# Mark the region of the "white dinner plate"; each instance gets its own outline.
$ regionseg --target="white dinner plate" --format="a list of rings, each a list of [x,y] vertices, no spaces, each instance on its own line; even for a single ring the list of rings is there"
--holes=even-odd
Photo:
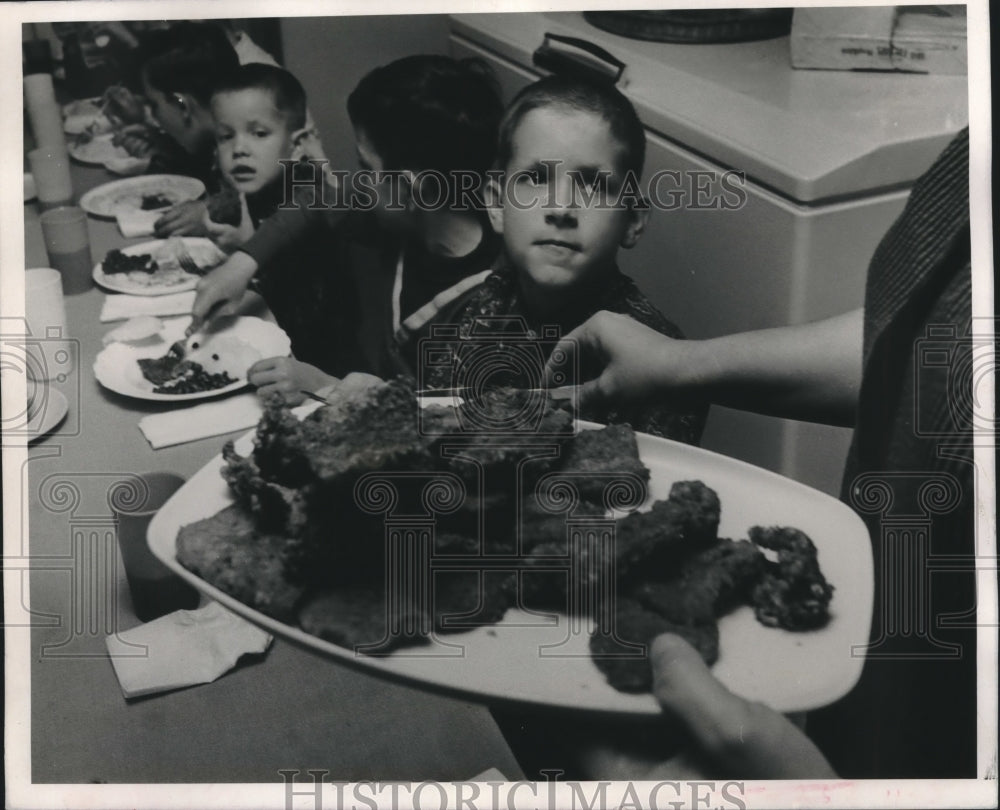
[[[246,371],[256,360],[289,355],[290,340],[283,330],[275,324],[255,317],[217,318],[212,321],[212,332],[201,337],[197,349],[192,346],[187,353],[187,357],[200,363],[211,373],[226,370],[237,381],[225,387],[208,391],[183,394],[154,393],[155,386],[143,377],[138,359],[164,357],[173,343],[184,340],[184,331],[192,319],[188,316],[165,320],[162,331],[158,335],[134,343],[112,342],[97,355],[93,367],[98,382],[106,388],[129,397],[156,401],[177,402],[210,398],[241,389],[247,385]],[[219,355],[217,360],[212,359],[213,354]]]
[[[114,218],[118,213],[153,209],[142,209],[143,199],[155,195],[161,195],[169,200],[169,205],[159,206],[165,208],[187,201],[198,199],[205,191],[205,186],[200,180],[182,175],[145,175],[114,181],[94,188],[83,195],[79,204],[87,213],[99,217]]]
[[[699,479],[718,492],[722,508],[719,535],[744,539],[752,525],[784,525],[798,527],[814,540],[823,572],[836,589],[830,607],[830,623],[818,630],[796,633],[762,626],[746,606],[720,619],[720,656],[712,671],[731,691],[784,712],[804,711],[828,704],[847,693],[860,676],[863,659],[853,647],[868,642],[873,598],[872,556],[866,528],[854,511],[832,497],[765,470],[697,448],[641,434],[638,439],[641,458],[651,471],[650,501],[666,498],[673,481]],[[195,475],[159,511],[149,526],[148,541],[154,554],[179,575],[213,599],[268,630],[344,663],[377,675],[435,691],[487,703],[513,702],[605,713],[612,716],[653,717],[662,710],[651,694],[625,694],[611,687],[590,657],[587,632],[574,632],[576,621],[557,614],[546,624],[535,614],[510,609],[501,622],[462,633],[440,635],[440,645],[404,648],[384,657],[364,656],[266,616],[222,592],[183,567],[176,559],[176,538],[180,527],[214,514],[234,501],[220,473],[224,461],[219,455]],[[237,443],[237,450],[246,456],[252,449],[252,432]]]
[[[44,400],[42,406],[35,408],[29,408],[29,418],[26,429],[29,444],[33,442],[47,434],[58,426],[68,414],[68,401],[64,394],[52,387],[47,387],[43,395],[38,395]]]
[[[115,159],[122,159],[131,157],[126,149],[113,143],[113,133],[98,134],[88,139],[75,138],[70,140],[68,147],[69,155],[79,162],[91,165],[104,165],[107,161]]]
[[[116,292],[141,296],[156,296],[176,293],[195,289],[200,276],[189,273],[180,268],[168,240],[153,240],[120,249],[123,254],[134,256],[149,253],[161,267],[156,272],[149,274],[139,271],[131,273],[104,274],[103,261],[94,266],[92,277],[101,287]],[[225,260],[226,256],[211,240],[204,237],[176,237],[181,239],[195,263],[205,270],[213,268]]]

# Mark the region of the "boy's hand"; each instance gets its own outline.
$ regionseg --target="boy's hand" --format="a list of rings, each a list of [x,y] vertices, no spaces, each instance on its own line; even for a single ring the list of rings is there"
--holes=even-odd
[[[254,233],[253,223],[249,213],[245,194],[240,193],[241,215],[240,224],[236,226],[215,222],[210,218],[207,208],[203,220],[203,226],[207,235],[219,248],[227,253],[232,253],[249,240]]]
[[[257,394],[263,398],[273,393],[280,393],[289,406],[301,404],[305,399],[302,390],[314,392],[330,385],[337,380],[315,367],[289,357],[276,357],[262,360],[254,364],[248,371],[248,381],[257,388]]]
[[[553,357],[559,352],[577,354],[582,383],[579,387],[579,403],[583,405],[626,402],[640,400],[683,385],[689,371],[687,354],[696,342],[673,340],[625,315],[601,311],[564,337],[553,352]],[[556,379],[557,365],[551,358],[543,371],[546,386],[560,386],[568,383]]]
[[[112,143],[125,149],[131,156],[141,158],[150,157],[156,150],[155,143],[157,139],[157,132],[145,123],[134,123],[128,125],[117,127],[112,138]]]
[[[154,233],[159,239],[172,235],[204,236],[206,232],[203,221],[206,214],[206,202],[194,200],[177,204],[171,208],[157,220],[154,226]]]
[[[257,262],[246,253],[237,252],[198,281],[195,301],[192,308],[192,321],[188,331],[192,333],[200,329],[210,313],[217,315],[232,315],[246,292],[249,284],[257,269]]]

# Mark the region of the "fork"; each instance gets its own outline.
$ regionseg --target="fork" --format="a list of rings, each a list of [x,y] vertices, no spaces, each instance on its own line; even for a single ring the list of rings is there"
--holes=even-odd
[[[191,255],[182,238],[174,237],[169,240],[171,244],[172,251],[182,269],[193,275],[201,275],[202,271]]]

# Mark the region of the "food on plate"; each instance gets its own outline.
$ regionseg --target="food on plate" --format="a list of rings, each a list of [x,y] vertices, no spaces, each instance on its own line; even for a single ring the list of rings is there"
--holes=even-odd
[[[295,607],[306,589],[290,581],[285,574],[291,545],[286,537],[259,533],[251,517],[235,504],[211,517],[185,527],[180,531],[177,541],[177,556],[183,565],[242,601],[255,606],[267,614],[283,620],[293,619]]]
[[[156,210],[172,206],[175,203],[171,197],[162,193],[157,192],[150,194],[143,194],[140,206],[141,210]]]
[[[700,482],[679,482],[674,484],[668,500],[655,502],[649,512],[634,512],[622,518],[616,525],[616,563],[618,576],[624,579],[640,578],[648,569],[668,570],[686,555],[708,548],[716,542],[721,505],[715,492]]]
[[[212,519],[184,527],[180,562],[220,589],[259,610],[288,622],[290,612],[304,631],[368,654],[425,642],[430,634],[465,630],[498,622],[511,606],[573,612],[595,623],[590,645],[596,664],[615,688],[631,692],[649,690],[652,675],[642,646],[666,630],[685,636],[710,664],[720,656],[718,618],[741,605],[756,606],[764,623],[796,630],[819,626],[833,589],[822,579],[811,542],[795,529],[752,529],[750,541],[718,538],[721,505],[715,492],[701,481],[679,481],[646,511],[616,516],[603,501],[605,485],[618,479],[644,484],[649,478],[631,428],[619,424],[573,436],[571,416],[555,401],[543,396],[534,419],[546,442],[533,444],[522,435],[470,430],[524,414],[530,392],[509,389],[463,396],[463,405],[418,407],[412,382],[400,379],[349,394],[334,394],[332,401],[299,421],[276,397],[266,402],[251,454],[243,457],[228,442],[222,472],[236,501],[230,508],[241,513],[237,544],[258,545],[281,568],[283,580],[270,572],[258,582],[248,563],[254,553],[230,554],[234,569],[223,574],[203,559],[217,559],[221,541]],[[432,514],[434,527],[429,535],[394,533],[395,519]],[[288,593],[300,593],[300,600],[289,609]],[[429,568],[430,556],[449,565]],[[401,559],[423,562],[400,569]],[[274,581],[278,596],[265,592]]]
[[[640,462],[634,433],[627,425],[611,425],[603,430],[582,432],[569,447],[561,470],[578,474],[575,480],[582,497],[599,502],[609,475],[626,474],[635,476],[636,481],[646,484],[649,478],[649,470]]]
[[[682,636],[697,650],[708,665],[715,663],[719,656],[719,638],[718,627],[715,621],[675,623],[644,607],[635,600],[626,597],[615,600],[614,623],[604,630],[598,629],[591,635],[590,647],[596,665],[605,675],[611,685],[622,692],[649,692],[652,686],[652,672],[645,653],[657,635],[669,632]]]
[[[130,124],[143,123],[146,119],[146,111],[141,99],[133,94],[129,89],[121,85],[112,85],[105,90],[101,99],[101,109],[103,113],[120,124]]]
[[[224,388],[239,381],[229,376],[227,372],[210,373],[198,363],[183,359],[172,368],[170,376],[154,386],[153,393],[178,395],[185,394],[200,393]],[[144,361],[140,360],[139,363],[144,375],[148,379],[147,369],[143,365]],[[158,371],[155,375],[162,378],[163,374]]]
[[[234,227],[239,226],[242,219],[242,205],[239,192],[233,187],[225,183],[220,191],[209,196],[207,200],[207,210],[210,220],[217,223],[230,225]]]
[[[225,335],[212,335],[190,344],[186,353],[181,353],[176,343],[162,356],[155,358],[141,358],[136,361],[144,378],[154,385],[153,393],[174,395],[199,393],[221,389],[239,382],[245,378],[247,369],[260,358],[260,353],[238,338]]]
[[[777,527],[755,527],[750,530],[750,539],[759,546],[777,552],[777,562],[767,561],[763,576],[754,589],[753,602],[758,620],[768,626],[779,626],[789,630],[803,630],[822,626],[828,619],[828,608],[834,588],[826,581],[819,567],[816,548],[809,537],[797,529]]]
[[[145,274],[154,274],[159,268],[158,263],[153,259],[152,255],[147,253],[133,254],[125,254],[119,249],[112,249],[106,255],[101,267],[104,275],[130,274],[134,273]]]
[[[104,346],[117,342],[135,343],[159,334],[163,328],[163,323],[159,318],[149,315],[141,315],[129,319],[103,336],[102,341]]]
[[[131,250],[112,249],[106,255],[100,266],[101,272],[106,277],[114,277],[109,283],[137,288],[166,288],[188,284],[220,263],[225,257],[208,239],[181,240],[176,238],[137,246]],[[196,269],[190,272],[181,266],[180,257],[184,251],[190,255]],[[141,252],[133,252],[141,248],[147,248]]]

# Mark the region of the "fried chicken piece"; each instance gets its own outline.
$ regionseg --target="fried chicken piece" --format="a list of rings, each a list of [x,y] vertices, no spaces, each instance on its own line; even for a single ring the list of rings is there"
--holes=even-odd
[[[182,527],[177,538],[177,557],[181,564],[224,592],[266,614],[283,621],[293,620],[296,606],[306,589],[292,581],[288,575],[289,561],[297,553],[296,542],[277,535],[258,533],[252,516],[238,505],[232,505],[211,517]]]
[[[245,458],[236,453],[232,441],[224,445],[223,454],[226,464],[222,470],[222,477],[226,480],[238,502],[255,517],[261,530],[295,537],[300,536],[309,522],[308,489],[287,487],[263,479],[252,458]]]
[[[630,485],[637,482],[642,485],[642,493],[637,499],[638,503],[645,500],[645,486],[649,480],[649,469],[640,461],[635,432],[628,425],[610,425],[601,430],[583,430],[564,447],[564,454],[559,467],[560,471],[573,474],[573,482],[583,498],[608,507],[612,505],[603,503],[603,494],[606,486],[612,482],[616,474]]]
[[[520,525],[516,528],[520,535],[521,553],[528,554],[536,547],[542,545],[555,546],[563,556],[567,553],[568,526],[588,523],[590,517],[603,524],[606,513],[603,507],[591,502],[583,501],[576,504],[571,513],[554,513],[542,508],[535,496],[527,496],[521,514]]]
[[[525,570],[521,572],[520,591],[522,604],[529,608],[554,609],[568,612],[594,614],[606,600],[613,597],[613,589],[618,588],[615,572],[615,544],[604,510],[594,504],[582,502],[572,516],[544,514],[525,523],[523,529],[527,554],[525,562],[539,570]]]
[[[485,564],[489,563],[489,557],[503,556],[507,557],[516,553],[517,526],[512,499],[506,491],[500,490],[481,496],[477,494],[469,494],[457,510],[449,514],[440,515],[437,519],[438,537],[442,534],[464,536],[475,549],[476,554],[482,553],[487,559],[482,560]]]
[[[675,576],[664,582],[644,582],[629,592],[640,604],[673,622],[683,624],[696,624],[713,621],[743,603],[750,603],[753,590],[760,578],[765,561],[763,554],[749,542],[722,539],[716,545],[685,560]]]
[[[308,482],[310,478],[308,465],[304,454],[306,448],[302,423],[285,405],[281,395],[273,394],[264,400],[264,413],[257,427],[253,460],[262,478],[289,486],[296,486]]]
[[[359,653],[385,653],[402,646],[425,643],[430,630],[430,619],[428,615],[391,605],[381,585],[356,584],[321,592],[309,598],[299,612],[299,625],[307,632]],[[390,611],[395,614],[394,621],[389,621]]]
[[[511,603],[512,589],[512,574],[503,571],[447,570],[433,573],[433,589],[432,593],[434,626],[438,632],[462,632],[478,627],[493,624],[501,620]]]
[[[648,657],[650,644],[657,636],[668,631],[684,638],[695,647],[710,667],[718,658],[718,628],[714,621],[701,624],[676,624],[643,607],[633,599],[621,598],[616,601],[614,619],[614,634],[595,631],[590,637],[590,648],[594,662],[614,688],[624,692],[638,693],[651,691],[652,685],[652,673]],[[646,650],[640,653],[631,648],[623,646],[621,642],[644,645]]]
[[[618,575],[624,579],[647,578],[666,578],[683,558],[712,546],[716,542],[720,511],[719,499],[714,491],[699,481],[675,482],[667,500],[654,503],[650,511],[642,513],[634,512],[619,520],[616,525],[616,554]]]
[[[424,441],[418,429],[416,397],[412,386],[404,380],[395,380],[384,385],[369,389],[358,404],[347,403],[343,419],[319,419],[303,422],[303,439],[301,452],[311,473],[324,487],[335,486],[350,487],[363,473],[375,471],[393,472],[434,469],[428,443]]]
[[[830,617],[828,609],[834,589],[826,580],[819,567],[816,548],[810,538],[799,530],[788,527],[758,527],[750,528],[750,540],[757,545],[777,552],[778,559],[776,563],[766,560],[764,572],[752,595],[757,620],[767,626],[778,626],[792,631],[813,629],[824,626]]]

